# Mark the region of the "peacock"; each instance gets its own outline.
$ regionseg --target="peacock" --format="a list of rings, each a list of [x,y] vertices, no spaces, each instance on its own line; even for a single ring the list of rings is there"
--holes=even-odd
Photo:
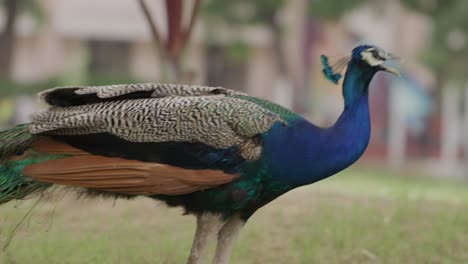
[[[218,87],[154,83],[99,86],[53,88],[40,93],[41,98],[50,108],[32,115],[32,121],[0,132],[0,204],[42,193],[52,186],[68,186],[91,195],[126,197],[144,196],[163,201],[170,206],[182,206],[188,214],[196,215],[196,231],[188,263],[200,263],[206,254],[209,242],[218,239],[213,263],[228,263],[234,243],[246,221],[260,208],[290,190],[322,180],[346,168],[359,159],[368,145],[370,134],[370,122],[368,96],[370,80],[380,70],[397,74],[397,70],[383,64],[394,56],[375,46],[362,45],[353,49],[351,55],[330,66],[327,56],[322,56],[325,77],[337,84],[341,77],[339,70],[347,66],[343,83],[344,111],[333,126],[326,128],[318,127],[295,113],[275,103],[237,91]]]

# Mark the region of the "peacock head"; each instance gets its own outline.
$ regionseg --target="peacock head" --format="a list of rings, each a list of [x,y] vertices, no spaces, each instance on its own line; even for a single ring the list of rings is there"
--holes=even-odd
[[[369,45],[362,45],[353,49],[351,57],[345,57],[340,59],[335,63],[331,65],[329,63],[328,57],[321,55],[322,63],[323,67],[323,72],[327,78],[331,81],[336,84],[340,80],[342,76],[340,72],[351,61],[352,61],[361,67],[371,72],[385,71],[399,76],[400,74],[398,70],[389,66],[384,64],[387,60],[395,60],[399,58],[389,53],[378,47]]]
[[[375,71],[379,71],[383,70],[396,75],[399,76],[400,74],[398,70],[383,64],[388,60],[395,60],[399,58],[392,54],[387,52],[382,49],[375,46],[365,45],[361,45],[352,50],[352,59],[360,62],[364,64],[364,66],[371,67]]]

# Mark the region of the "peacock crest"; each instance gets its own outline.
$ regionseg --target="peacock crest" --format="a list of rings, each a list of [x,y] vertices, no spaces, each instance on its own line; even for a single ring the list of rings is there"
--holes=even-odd
[[[342,57],[337,60],[337,61],[330,65],[329,58],[325,55],[321,55],[321,61],[323,68],[322,72],[328,80],[335,84],[337,84],[342,77],[341,71],[344,69],[350,60],[350,58],[348,57]]]

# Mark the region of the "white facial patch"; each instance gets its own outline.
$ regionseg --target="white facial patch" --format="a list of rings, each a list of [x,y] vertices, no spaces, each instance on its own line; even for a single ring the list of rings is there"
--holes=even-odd
[[[370,48],[370,49],[365,50],[360,53],[362,58],[362,60],[366,61],[370,66],[377,66],[383,64],[383,60],[374,57],[372,50],[373,52],[374,50],[374,48]],[[385,56],[381,56],[379,53],[379,56],[383,57]]]

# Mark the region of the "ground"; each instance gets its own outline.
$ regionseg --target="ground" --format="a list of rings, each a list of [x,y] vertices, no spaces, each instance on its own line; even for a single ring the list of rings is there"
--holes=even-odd
[[[295,190],[274,201],[256,213],[247,224],[234,250],[231,263],[468,263],[468,182],[451,182],[417,177],[397,176],[393,173],[375,169],[357,168],[343,172],[322,182]],[[169,209],[164,204],[141,198],[130,201],[122,200],[76,200],[71,195],[60,199],[40,203],[14,237],[9,247],[4,251],[0,251],[0,263],[183,263],[187,258],[194,231],[194,217],[182,216],[180,209]],[[34,201],[14,202],[0,207],[0,246],[4,245],[15,226],[33,204]]]

